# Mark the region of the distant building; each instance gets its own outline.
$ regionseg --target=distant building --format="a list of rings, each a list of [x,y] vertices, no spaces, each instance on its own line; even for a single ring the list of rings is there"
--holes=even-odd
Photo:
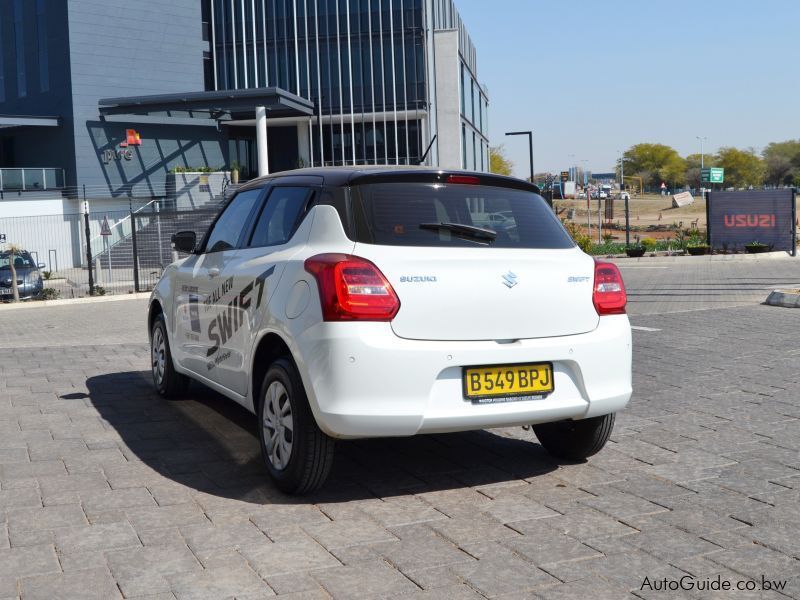
[[[476,51],[451,0],[23,0],[7,0],[0,5],[0,191],[65,189],[71,197],[84,185],[98,195],[164,196],[167,174],[174,167],[228,167],[236,160],[244,177],[303,166],[369,164],[418,164],[433,140],[424,164],[453,168],[488,170],[488,97],[477,78]]]

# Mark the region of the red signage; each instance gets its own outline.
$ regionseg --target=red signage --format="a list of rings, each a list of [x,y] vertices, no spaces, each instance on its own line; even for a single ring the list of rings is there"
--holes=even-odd
[[[776,227],[776,214],[724,214],[724,226],[728,228],[734,227],[741,228],[772,228]]]
[[[126,129],[126,141],[120,143],[120,147],[141,146],[142,143],[140,134],[134,129]]]

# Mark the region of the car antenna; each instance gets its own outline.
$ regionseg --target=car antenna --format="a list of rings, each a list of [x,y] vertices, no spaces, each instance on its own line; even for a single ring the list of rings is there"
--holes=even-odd
[[[422,165],[424,164],[429,153],[435,141],[439,134],[435,134],[431,140],[431,141],[425,152],[419,162],[418,165]]]

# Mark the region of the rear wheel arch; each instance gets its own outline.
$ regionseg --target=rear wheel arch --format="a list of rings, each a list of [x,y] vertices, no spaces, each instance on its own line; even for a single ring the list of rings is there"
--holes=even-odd
[[[163,309],[159,300],[155,299],[150,303],[148,315],[148,331],[151,335],[156,318],[159,314],[163,314]]]
[[[279,334],[271,332],[262,337],[258,342],[253,355],[250,377],[251,390],[252,390],[253,409],[257,414],[261,393],[261,388],[265,376],[271,365],[279,358],[286,358],[296,367],[290,348]]]

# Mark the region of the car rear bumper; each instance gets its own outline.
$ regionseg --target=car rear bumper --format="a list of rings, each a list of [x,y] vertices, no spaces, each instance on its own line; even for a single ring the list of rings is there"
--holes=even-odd
[[[24,284],[18,286],[18,292],[20,300],[33,299],[37,297],[41,294],[43,287],[41,284]],[[13,298],[13,292],[11,287],[0,287],[0,301],[11,301]]]
[[[631,333],[627,315],[602,317],[595,331],[564,337],[522,340],[511,343],[498,343],[493,341],[451,342],[409,340],[396,337],[388,323],[320,323],[303,332],[297,340],[303,359],[297,363],[318,425],[329,435],[342,438],[397,436],[523,425],[566,419],[581,419],[615,412],[625,407],[631,397]],[[555,392],[541,399],[477,405],[463,398],[462,369],[466,366],[529,363],[552,362],[554,372]]]

